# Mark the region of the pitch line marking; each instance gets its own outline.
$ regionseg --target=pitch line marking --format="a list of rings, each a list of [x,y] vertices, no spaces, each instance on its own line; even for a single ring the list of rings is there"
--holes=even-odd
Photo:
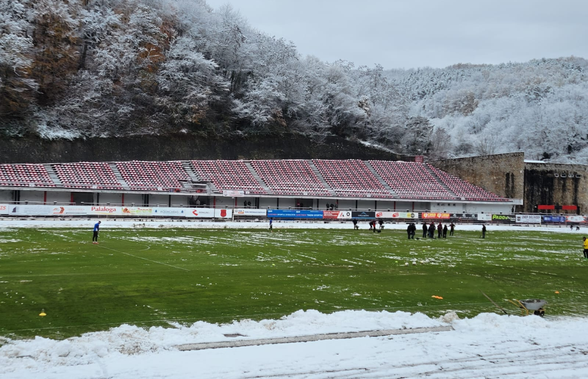
[[[186,271],[191,271],[188,269],[161,262],[134,255],[129,253],[123,252],[118,250],[103,246],[100,246],[100,247],[122,254],[135,258],[145,260],[153,263],[162,265],[170,267],[176,269]]]

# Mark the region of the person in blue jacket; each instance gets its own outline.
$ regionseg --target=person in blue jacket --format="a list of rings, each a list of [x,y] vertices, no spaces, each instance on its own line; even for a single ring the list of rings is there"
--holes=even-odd
[[[99,227],[101,223],[101,221],[99,221],[94,225],[93,232],[93,236],[92,240],[94,244],[98,244],[98,241]]]

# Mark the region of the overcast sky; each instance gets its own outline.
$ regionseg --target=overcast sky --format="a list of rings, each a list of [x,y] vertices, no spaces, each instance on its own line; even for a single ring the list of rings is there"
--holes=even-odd
[[[331,62],[341,59],[353,62],[356,66],[380,64],[385,68],[445,67],[456,63],[493,64],[512,62],[525,62],[532,59],[574,56],[588,58],[588,0],[206,0],[209,5],[216,9],[228,3],[245,18],[251,26],[267,34],[293,42],[302,56],[313,55],[324,61]]]

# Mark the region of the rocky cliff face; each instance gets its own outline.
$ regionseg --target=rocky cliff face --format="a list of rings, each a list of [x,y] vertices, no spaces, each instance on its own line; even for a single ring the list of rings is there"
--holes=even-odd
[[[359,143],[333,137],[320,142],[313,141],[303,136],[294,134],[286,134],[279,136],[249,137],[232,137],[228,139],[213,139],[187,135],[129,137],[123,138],[105,138],[66,140],[45,140],[35,137],[4,139],[0,140],[0,163],[33,163],[99,161],[158,160],[217,159],[351,159],[413,160],[411,158],[369,147]]]

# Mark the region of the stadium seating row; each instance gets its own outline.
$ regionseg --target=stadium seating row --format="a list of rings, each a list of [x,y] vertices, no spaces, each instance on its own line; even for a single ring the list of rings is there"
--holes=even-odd
[[[396,199],[492,201],[499,202],[507,200],[425,163],[394,161],[328,160],[316,159],[310,160],[287,159],[283,160],[192,160],[187,162],[173,161],[86,162],[50,164],[0,164],[0,187],[51,187],[145,191],[182,191],[186,187],[182,184],[194,182],[211,182],[217,192],[239,190],[251,195],[273,195],[339,197]]]

